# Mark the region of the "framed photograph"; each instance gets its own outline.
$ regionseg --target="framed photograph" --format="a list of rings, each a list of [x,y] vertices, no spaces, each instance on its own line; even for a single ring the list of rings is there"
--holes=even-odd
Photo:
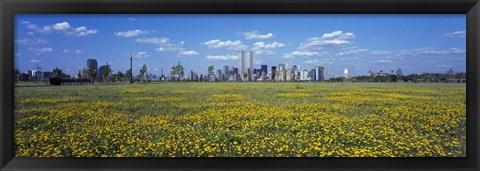
[[[479,119],[478,115],[479,31],[480,12],[477,0],[409,1],[392,0],[298,1],[244,1],[220,0],[200,2],[192,0],[124,1],[30,0],[4,0],[0,2],[1,20],[1,68],[0,167],[5,170],[115,170],[119,169],[138,170],[180,169],[185,170],[276,170],[280,169],[297,170],[374,170],[385,169],[414,170],[418,169],[479,170]]]

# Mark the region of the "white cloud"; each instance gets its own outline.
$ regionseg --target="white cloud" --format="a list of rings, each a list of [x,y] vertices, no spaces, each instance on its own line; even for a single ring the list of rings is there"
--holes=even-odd
[[[425,48],[420,48],[411,50],[412,53],[418,55],[445,55],[458,54],[462,54],[466,53],[466,49],[460,48],[452,48],[445,50],[439,50],[435,48],[432,48],[429,47]]]
[[[285,45],[285,44],[277,42],[270,43],[270,44],[263,42],[258,42],[254,43],[254,48],[252,49],[255,53],[256,54],[276,54],[271,50],[278,48],[284,47]]]
[[[21,56],[21,53],[14,53],[15,56]]]
[[[18,39],[20,40],[16,40],[15,43],[22,45],[35,45],[46,44],[49,42],[43,39],[35,39],[31,40],[25,39]]]
[[[32,63],[39,63],[41,61],[34,59],[33,59],[28,62]]]
[[[186,50],[182,47],[175,44],[168,44],[164,45],[159,46],[161,47],[155,48],[155,51],[161,52],[176,51],[182,51]]]
[[[324,39],[351,39],[355,38],[355,35],[352,33],[342,33],[342,31],[340,30],[336,30],[338,31],[335,31],[331,33],[327,33],[323,34],[321,38]]]
[[[159,38],[155,37],[151,38],[141,38],[135,39],[136,42],[141,43],[147,43],[160,44],[164,44],[169,42],[170,40],[170,39],[163,37]]]
[[[67,49],[65,49],[61,52],[65,53],[69,53],[69,50]]]
[[[127,20],[131,21],[135,21],[137,20],[132,17],[128,17],[130,18],[127,18]]]
[[[284,58],[293,58],[302,57],[315,56],[319,56],[320,54],[320,53],[313,51],[294,51],[290,53],[284,54]]]
[[[249,32],[245,32],[241,33],[245,36],[245,39],[268,39],[273,37],[274,36],[273,33],[263,34],[261,34],[257,31],[253,31]]]
[[[354,47],[356,48],[351,49],[338,52],[337,55],[341,56],[346,55],[356,54],[364,52],[368,52],[371,50],[367,49],[362,49],[358,48]]]
[[[54,25],[53,26],[54,29],[57,30],[61,31],[66,30],[71,28],[70,24],[67,22],[60,22],[62,23],[57,23]],[[43,28],[48,27],[50,26],[46,26]],[[49,27],[48,29],[50,29]]]
[[[75,28],[71,26],[69,22],[63,22],[50,25],[46,25],[42,27],[40,27],[27,21],[23,21],[22,24],[27,28],[34,31],[35,32],[44,34],[48,34],[52,32],[62,33],[67,36],[76,36],[74,37],[86,36],[90,35],[95,34],[98,32],[96,29],[88,29],[84,26],[79,27]],[[33,32],[29,32],[28,35],[33,35]]]
[[[277,42],[270,43],[270,44],[263,42],[256,42],[255,44],[254,42],[254,46],[255,48],[268,49],[273,49],[283,47],[285,46],[285,44]]]
[[[136,36],[149,34],[149,31],[144,30],[140,30],[136,29],[138,30],[131,30],[123,32],[115,32],[114,34],[119,37],[136,37]]]
[[[27,32],[27,35],[34,35],[34,33],[32,32]]]
[[[82,52],[82,51],[77,49],[76,51],[75,49],[75,54],[81,54]]]
[[[178,56],[192,56],[200,54],[199,53],[195,51],[191,50],[189,51],[183,51],[179,52]]]
[[[233,41],[229,40],[225,41],[222,41],[218,39],[214,39],[203,43],[203,45],[205,45],[209,47],[210,48],[225,48],[229,50],[242,50],[248,47],[244,45],[243,45],[240,40]]]
[[[137,53],[136,56],[136,57],[141,58],[146,58],[150,56],[147,52],[143,51],[141,51]]]
[[[86,27],[82,26],[83,27],[79,27],[75,29],[68,31],[64,31],[65,35],[70,36],[74,36],[78,37],[87,36],[92,34],[96,34],[98,31],[96,29],[92,29],[88,30]]]
[[[313,64],[328,65],[326,64],[330,65],[334,63],[330,61],[313,60],[307,60],[303,63],[309,64]]]
[[[385,51],[379,51],[373,50],[369,50],[369,54],[374,55],[386,55],[391,54],[391,52]]]
[[[310,49],[312,48],[317,49],[321,49],[327,46],[343,45],[352,43],[351,40],[356,38],[356,36],[352,33],[344,33],[340,30],[329,33],[325,33],[320,37],[314,37],[310,38],[305,42],[300,45],[299,49]]]
[[[33,52],[34,52],[35,55],[42,55],[46,53],[52,52],[53,50],[53,48],[36,48],[30,47],[29,50]]]
[[[466,37],[466,31],[454,31],[456,32],[452,32],[444,34],[443,37]]]
[[[228,60],[234,60],[238,59],[238,56],[236,55],[220,55],[216,56],[212,55],[208,55],[206,58],[206,59],[211,60],[219,60],[223,61]]]
[[[372,63],[379,64],[386,64],[393,63],[393,60],[380,59],[380,60],[375,61]]]

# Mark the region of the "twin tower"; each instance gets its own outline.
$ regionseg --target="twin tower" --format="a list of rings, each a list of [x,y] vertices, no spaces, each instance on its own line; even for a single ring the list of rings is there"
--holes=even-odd
[[[252,80],[253,70],[253,51],[240,51],[238,58],[239,60],[239,74],[242,75],[245,73],[248,74],[248,80],[250,81]],[[244,65],[248,64],[247,65],[247,66]],[[246,62],[247,60],[247,64]]]

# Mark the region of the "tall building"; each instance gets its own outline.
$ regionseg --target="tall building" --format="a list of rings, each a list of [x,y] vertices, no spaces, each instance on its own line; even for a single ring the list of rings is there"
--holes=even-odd
[[[99,67],[97,71],[97,75],[101,76],[103,71],[106,66],[104,65],[103,65]]]
[[[97,60],[95,59],[88,59],[87,62],[86,66],[87,70],[89,69],[93,69],[97,70],[98,68]]]
[[[194,72],[191,70],[190,69],[189,76],[190,80],[193,81],[195,80]]]
[[[263,73],[266,73],[264,74],[268,73],[268,66],[266,65],[261,65],[261,71],[263,76]]]
[[[285,81],[292,81],[292,76],[291,78],[292,75],[291,71],[293,71],[289,68],[287,68],[285,74]]]
[[[223,78],[222,71],[223,70],[217,70],[216,77],[218,81],[222,81],[222,76]]]
[[[320,65],[318,74],[320,75],[320,79],[321,81],[325,81],[328,80],[327,73],[327,67],[321,66]]]
[[[276,74],[277,70],[276,72],[277,67],[276,66],[272,66],[271,69],[271,73],[270,80],[274,81],[276,79],[277,75],[276,76],[277,72]]]
[[[316,68],[316,81],[318,82],[322,81],[326,81],[325,67],[321,66],[317,67]]]
[[[239,81],[241,79],[240,76],[239,72],[239,68],[233,68],[234,77],[233,78],[234,81]]]
[[[253,51],[240,51],[239,56],[239,74],[243,75],[243,73],[247,73],[248,74],[247,78],[250,82],[252,80],[253,70]]]
[[[248,71],[247,71],[248,73],[248,81],[252,81],[253,77],[253,51],[248,51],[248,54],[245,54],[249,57],[247,59],[248,63],[248,67],[247,65]]]
[[[224,66],[223,73],[223,81],[228,81],[229,77],[229,66],[225,65],[227,66]]]
[[[315,81],[316,77],[316,70],[315,69],[311,69],[309,73],[311,75],[310,79],[311,81]]]
[[[245,71],[245,56],[244,52],[245,53],[244,51],[240,51],[238,59],[239,59],[239,67],[238,65],[239,74],[243,74]]]

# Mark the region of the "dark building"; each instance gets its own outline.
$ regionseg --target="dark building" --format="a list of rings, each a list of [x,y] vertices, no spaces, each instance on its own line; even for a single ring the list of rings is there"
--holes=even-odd
[[[234,76],[233,80],[238,81],[239,81],[240,78],[239,69],[234,67],[233,70],[233,75],[234,73],[233,78]]]
[[[269,79],[274,80],[275,80],[276,76],[276,71],[277,67],[276,66],[272,66],[271,69],[271,78]]]
[[[268,72],[267,69],[268,71],[268,66],[266,65],[261,65],[261,72],[269,73]]]
[[[53,75],[53,73],[49,71],[45,71],[47,72],[43,72],[43,77],[44,79],[48,79],[52,77]]]
[[[105,67],[105,65],[101,66],[98,68],[97,75],[102,75],[103,70]]]
[[[87,62],[86,68],[89,69],[93,69],[97,70],[98,68],[98,64],[96,59],[88,59]]]

